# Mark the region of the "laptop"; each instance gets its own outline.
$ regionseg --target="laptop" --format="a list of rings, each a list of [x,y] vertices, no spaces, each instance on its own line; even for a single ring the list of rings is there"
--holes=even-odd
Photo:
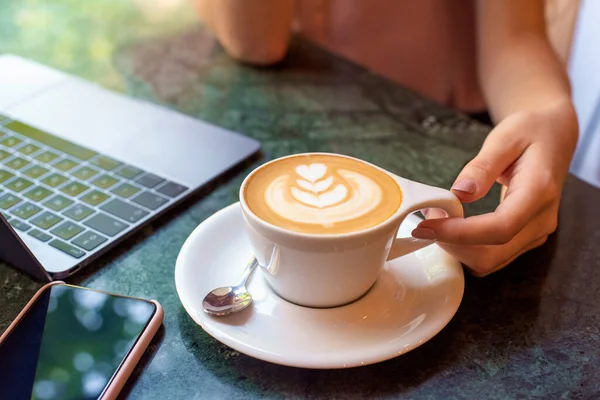
[[[153,104],[127,97],[76,77],[13,55],[0,55],[0,258],[40,280],[64,279],[74,273],[131,233],[170,208],[207,183],[257,152],[260,146],[258,142],[244,136]]]

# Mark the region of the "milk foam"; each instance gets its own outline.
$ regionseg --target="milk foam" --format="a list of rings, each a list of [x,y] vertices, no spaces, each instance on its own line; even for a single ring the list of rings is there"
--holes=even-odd
[[[264,202],[271,210],[282,218],[295,222],[305,224],[318,224],[324,226],[330,226],[337,223],[354,220],[367,215],[377,208],[382,201],[383,190],[375,180],[361,173],[341,168],[335,169],[322,163],[312,163],[307,165],[303,164],[295,167],[292,173],[285,173],[273,180],[266,188],[264,194]]]
[[[244,185],[243,197],[250,210],[261,220],[287,230],[311,234],[341,234],[355,232],[375,226],[389,219],[400,208],[402,201],[402,192],[396,181],[387,173],[367,163],[347,157],[333,154],[314,153],[281,158],[260,167],[251,174]]]

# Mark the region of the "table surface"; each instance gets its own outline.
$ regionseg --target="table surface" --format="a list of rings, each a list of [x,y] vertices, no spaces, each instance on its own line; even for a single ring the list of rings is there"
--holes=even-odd
[[[236,201],[240,182],[253,167],[269,159],[302,151],[332,151],[359,157],[408,178],[448,188],[463,165],[475,155],[489,129],[295,37],[288,58],[275,69],[252,68],[232,62],[197,21],[187,0],[138,1],[3,0],[0,15],[0,51],[21,55],[140,98],[146,99],[246,134],[263,142],[263,157],[208,188],[132,238],[68,282],[123,294],[160,300],[165,310],[164,325],[122,393],[123,397],[146,399],[185,398],[394,398],[402,396],[413,398],[600,398],[600,195],[600,191],[570,176],[565,186],[558,231],[544,246],[525,255],[504,270],[482,280],[467,276],[464,298],[456,316],[442,332],[418,349],[392,360],[375,365],[347,370],[315,371],[272,365],[232,351],[206,334],[187,316],[176,295],[173,275],[175,261],[182,244],[196,226],[219,209]],[[0,331],[4,330],[41,285],[4,264],[0,264]],[[467,210],[471,214],[493,209],[499,192],[496,187],[490,195]]]

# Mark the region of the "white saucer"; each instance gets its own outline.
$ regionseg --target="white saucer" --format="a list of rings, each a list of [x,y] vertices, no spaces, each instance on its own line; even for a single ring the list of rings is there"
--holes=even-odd
[[[432,338],[452,319],[460,304],[464,288],[464,277],[461,265],[437,246],[433,245],[388,263],[379,280],[367,294],[352,304],[332,309],[315,309],[298,306],[281,299],[270,290],[259,268],[248,285],[255,303],[241,313],[225,317],[211,317],[202,311],[202,299],[213,288],[237,283],[243,270],[253,255],[244,231],[240,205],[236,203],[218,212],[199,225],[185,242],[178,257],[175,270],[175,282],[179,297],[188,314],[209,334],[229,347],[253,357],[282,365],[310,368],[344,368],[365,365],[389,359],[410,351]],[[420,220],[415,216],[410,216],[400,229],[400,236],[407,236]]]

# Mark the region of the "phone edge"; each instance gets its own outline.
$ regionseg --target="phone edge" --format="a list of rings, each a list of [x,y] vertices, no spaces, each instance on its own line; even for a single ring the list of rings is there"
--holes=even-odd
[[[61,281],[53,281],[43,285],[26,304],[19,313],[13,320],[0,337],[0,345],[12,331],[21,320],[24,316],[45,290],[54,285],[65,284],[65,282]]]
[[[156,308],[156,312],[139,338],[129,354],[125,359],[123,363],[107,386],[100,398],[103,400],[115,400],[149,346],[152,340],[158,331],[163,322],[164,316],[164,311],[160,303],[155,300],[145,300],[154,304]]]

